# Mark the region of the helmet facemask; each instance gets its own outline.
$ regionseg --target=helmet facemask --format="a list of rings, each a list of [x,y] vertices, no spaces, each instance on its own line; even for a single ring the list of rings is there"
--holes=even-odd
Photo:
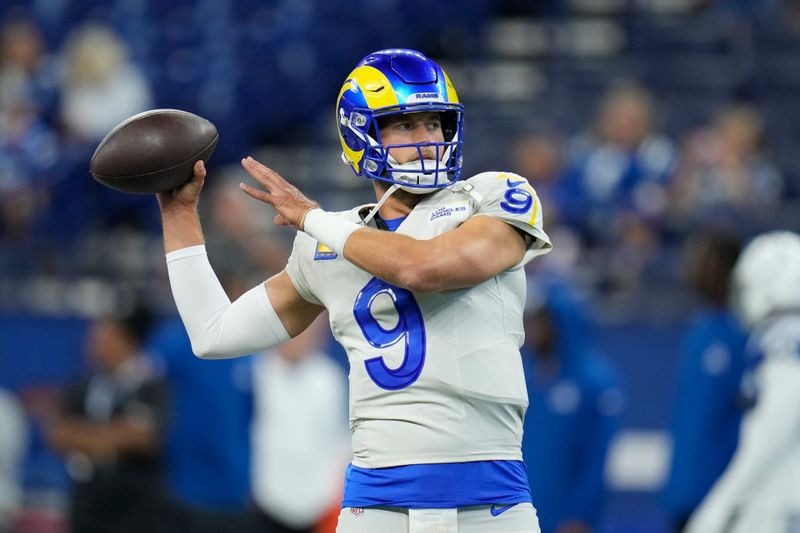
[[[358,108],[354,109],[347,123],[347,127],[367,145],[358,174],[393,184],[397,184],[406,191],[418,194],[425,194],[450,185],[460,178],[462,157],[461,153],[462,141],[459,135],[463,121],[462,109],[459,104],[427,103],[422,105],[373,110]],[[394,115],[419,112],[438,112],[441,118],[444,141],[383,145],[380,135],[380,121]],[[418,159],[405,163],[398,163],[389,151],[398,148],[416,148],[418,155]],[[426,152],[432,152],[437,155],[437,159],[425,158]]]

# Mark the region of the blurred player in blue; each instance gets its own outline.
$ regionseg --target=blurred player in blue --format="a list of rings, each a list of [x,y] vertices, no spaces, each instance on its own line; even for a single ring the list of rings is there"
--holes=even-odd
[[[250,501],[250,424],[253,412],[250,359],[216,361],[211,364],[198,364],[191,356],[191,346],[180,321],[171,319],[159,324],[149,339],[149,352],[169,387],[171,402],[165,441],[165,472],[172,499],[172,528],[183,533],[209,533],[224,530],[231,533],[244,530]]]
[[[439,65],[413,50],[395,49],[368,54],[349,75],[338,94],[335,117],[345,161],[356,175],[371,179],[378,202],[340,213],[326,212],[273,171],[249,157],[241,163],[262,188],[242,185],[244,192],[276,209],[275,223],[299,229],[286,269],[231,303],[209,264],[196,208],[206,171],[198,161],[193,181],[158,198],[162,214],[169,275],[176,303],[197,355],[207,358],[229,357],[264,350],[300,333],[326,308],[334,337],[346,348],[350,362],[350,420],[353,460],[347,471],[338,529],[339,533],[474,532],[539,532],[521,452],[523,417],[528,402],[519,350],[523,339],[522,315],[526,296],[524,264],[552,247],[542,227],[542,208],[533,188],[524,177],[504,172],[485,172],[461,181],[463,108],[449,79]]]
[[[786,231],[777,231],[756,237],[744,250],[734,269],[735,301],[743,322],[751,331],[747,348],[747,364],[742,383],[742,393],[751,406],[743,418],[738,447],[728,467],[688,523],[686,530],[690,533],[792,533],[800,531],[800,371],[800,235]]]
[[[692,317],[682,343],[677,389],[671,425],[673,452],[669,476],[663,492],[663,499],[675,530],[681,531],[691,514],[726,467],[736,448],[742,412],[739,389],[745,364],[744,353],[746,335],[728,303],[733,268],[740,251],[739,240],[717,232],[706,232],[690,241],[687,248],[686,264],[688,281],[699,300],[699,308]]]
[[[624,400],[616,370],[590,346],[588,317],[580,301],[565,288],[549,289],[545,301],[525,314],[526,338],[522,353],[530,405],[525,417],[523,452],[533,496],[543,533],[586,533],[597,530],[604,492],[603,479],[605,460],[610,442],[618,426]]]

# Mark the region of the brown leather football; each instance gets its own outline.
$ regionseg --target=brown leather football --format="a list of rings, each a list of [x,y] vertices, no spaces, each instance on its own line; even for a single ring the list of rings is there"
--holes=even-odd
[[[150,194],[171,190],[187,182],[193,176],[193,166],[197,160],[208,161],[216,146],[219,136],[216,128],[210,121],[188,112],[174,109],[155,109],[138,114],[117,125],[100,143],[93,154],[90,164],[90,172],[97,181],[119,191],[138,194]]]

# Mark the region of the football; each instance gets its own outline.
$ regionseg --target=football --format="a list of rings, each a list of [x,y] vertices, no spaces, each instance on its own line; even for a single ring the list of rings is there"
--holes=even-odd
[[[216,128],[210,121],[189,112],[173,109],[157,109],[141,113],[127,119],[108,133],[95,150],[90,163],[90,172],[98,182],[122,192],[138,194],[151,194],[171,190],[189,181],[193,174],[193,166],[197,160],[208,161],[216,146],[219,136]]]

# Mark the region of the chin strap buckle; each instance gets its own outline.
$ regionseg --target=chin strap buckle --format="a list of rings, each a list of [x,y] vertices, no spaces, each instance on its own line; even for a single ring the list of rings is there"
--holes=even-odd
[[[484,198],[476,189],[473,185],[464,181],[458,181],[449,187],[455,192],[463,192],[467,194],[477,202],[481,202]]]

